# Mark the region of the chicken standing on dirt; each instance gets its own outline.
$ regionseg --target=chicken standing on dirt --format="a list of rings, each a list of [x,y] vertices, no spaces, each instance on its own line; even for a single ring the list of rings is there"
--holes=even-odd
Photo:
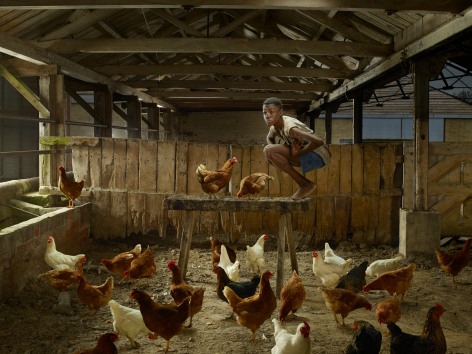
[[[331,248],[328,242],[325,242],[324,259],[325,263],[334,264],[345,266],[346,262],[348,263],[347,268],[349,267],[352,262],[352,259],[348,259],[346,260],[339,256],[335,254],[333,250]]]
[[[240,263],[237,259],[233,264],[230,259],[225,245],[221,245],[221,249],[220,260],[217,266],[222,268],[223,269],[224,269],[228,276],[232,281],[239,281],[240,267]]]
[[[216,171],[208,170],[204,164],[199,165],[196,170],[197,179],[200,184],[203,191],[211,198],[217,194],[220,190],[224,188],[229,184],[232,174],[233,167],[238,161],[236,157],[231,157],[233,158],[228,159],[222,167]]]
[[[170,293],[176,304],[179,304],[183,301],[189,296],[191,296],[190,308],[189,313],[190,322],[188,328],[192,327],[193,316],[197,313],[202,309],[205,288],[197,288],[190,285],[185,282],[183,278],[180,270],[178,266],[175,261],[168,261],[168,268],[172,274],[170,290]]]
[[[86,305],[90,311],[94,310],[96,314],[96,312],[102,307],[108,304],[112,296],[114,281],[113,277],[109,276],[103,284],[99,285],[90,285],[84,275],[78,275],[79,283],[77,290],[77,294],[80,301]]]
[[[117,354],[118,352],[114,342],[118,340],[119,338],[118,334],[114,333],[107,333],[100,336],[95,347],[93,348],[76,352],[75,354]]]
[[[123,277],[120,283],[124,280],[124,272],[128,270],[131,266],[131,262],[141,254],[141,244],[137,244],[132,250],[120,253],[111,259],[102,258],[99,262],[104,265],[111,274],[117,274],[123,276]]]
[[[377,277],[381,274],[386,272],[395,270],[398,268],[404,257],[400,252],[398,255],[392,258],[386,259],[380,259],[373,262],[367,267],[366,271],[366,275],[370,277],[374,276]]]
[[[335,320],[338,325],[341,325],[341,323],[338,321],[337,314],[341,315],[342,319],[342,326],[346,326],[344,320],[350,312],[360,308],[364,308],[370,311],[372,307],[371,303],[363,296],[357,294],[349,290],[336,288],[334,289],[330,289],[322,287],[317,288],[321,291],[324,301],[328,310],[329,310],[333,313]]]
[[[138,257],[134,258],[131,262],[130,268],[123,273],[124,277],[130,281],[132,277],[134,279],[144,278],[149,278],[153,276],[157,269],[154,257],[154,254],[150,247],[148,246],[145,251],[139,254]]]
[[[301,307],[306,297],[306,291],[304,286],[296,271],[294,269],[291,277],[283,287],[280,296],[280,300],[279,321],[284,322],[289,314],[290,313],[295,314],[297,310]]]
[[[440,323],[440,318],[444,312],[443,306],[437,303],[437,305],[429,309],[422,333],[421,335],[414,335],[403,332],[396,324],[392,323],[387,325],[391,335],[390,348],[390,354],[445,354],[447,350],[446,340]]]
[[[215,273],[216,268],[217,268],[220,261],[221,250],[221,246],[224,245],[220,240],[213,236],[210,237],[211,245],[212,269]],[[230,262],[234,263],[236,260],[236,253],[232,248],[227,245],[225,245],[226,249]]]
[[[310,354],[311,342],[309,335],[310,333],[310,325],[306,322],[300,323],[297,328],[295,334],[289,333],[282,325],[277,319],[272,319],[274,326],[274,330],[275,346],[271,350],[271,354]]]
[[[355,320],[353,324],[353,327],[356,332],[353,337],[351,341],[347,346],[344,354],[379,354],[381,349],[382,335],[378,330],[367,321],[359,321]]]
[[[363,287],[363,291],[366,292],[373,290],[386,290],[392,297],[394,293],[401,296],[400,302],[402,302],[406,292],[410,287],[413,276],[413,272],[416,266],[413,262],[406,267],[402,268],[396,270],[383,273]]]
[[[326,263],[321,256],[317,251],[312,251],[312,269],[315,276],[319,277],[325,287],[330,288],[334,288],[337,284],[341,276],[345,275],[348,271],[349,265],[351,263],[345,262],[343,265],[330,263]]]
[[[62,191],[69,201],[68,207],[73,209],[74,205],[74,200],[80,196],[84,185],[84,180],[77,182],[72,179],[68,179],[65,170],[62,166],[57,167],[59,171],[58,188]]]
[[[246,245],[246,259],[248,268],[254,273],[260,274],[263,267],[265,267],[264,248],[265,243],[269,238],[267,234],[261,235],[253,246]]]
[[[139,335],[146,335],[152,339],[156,339],[155,334],[148,329],[144,323],[142,315],[139,310],[124,306],[114,300],[110,300],[108,303],[113,319],[113,328],[118,334],[126,337],[133,348],[139,348],[139,343],[135,341]]]
[[[236,315],[238,324],[251,330],[252,334],[252,340],[255,341],[256,337],[255,332],[266,320],[270,318],[277,306],[277,301],[274,293],[270,285],[270,278],[273,274],[269,271],[265,271],[262,276],[260,283],[259,292],[253,296],[243,299],[236,295],[234,291],[229,287],[225,287],[223,291],[227,299],[232,310]]]
[[[236,197],[241,198],[247,196],[250,198],[255,195],[258,196],[265,188],[266,184],[268,180],[272,180],[275,178],[265,173],[259,172],[245,177],[240,181],[240,187]]]
[[[57,251],[55,241],[52,236],[48,236],[46,250],[45,249],[44,259],[47,264],[53,269],[61,270],[66,269],[73,269],[78,259],[80,259],[85,262],[85,254],[72,255],[68,255],[61,252]]]
[[[166,347],[162,350],[166,353],[169,349],[171,338],[180,333],[183,328],[183,325],[189,315],[191,297],[189,296],[177,306],[175,303],[169,304],[161,304],[154,301],[151,298],[148,294],[142,291],[136,289],[131,292],[130,297],[138,302],[140,311],[143,317],[143,320],[146,326],[149,330],[162,337],[166,342]]]
[[[229,302],[228,301],[223,292],[224,287],[227,286],[233,290],[240,298],[246,298],[254,295],[260,282],[260,275],[255,275],[252,279],[248,281],[234,282],[230,279],[222,267],[217,267],[215,271],[217,278],[217,286],[216,290],[218,298],[225,302]]]
[[[445,272],[453,276],[453,283],[457,283],[455,278],[463,268],[469,264],[470,256],[469,252],[472,244],[472,238],[469,238],[465,243],[462,249],[458,252],[454,254],[449,254],[439,249],[440,248],[436,249],[436,256],[439,264],[443,270]]]
[[[353,291],[353,292],[357,293],[361,291],[364,285],[366,285],[365,272],[368,265],[368,261],[364,261],[358,266],[353,268],[346,274],[341,277],[338,282],[335,288],[341,288]]]
[[[377,304],[376,309],[376,314],[379,325],[391,323],[396,323],[400,319],[401,315],[401,308],[396,293],[391,298],[383,300]]]
[[[53,269],[47,272],[38,275],[38,279],[46,281],[50,286],[57,290],[61,292],[69,290],[72,285],[79,282],[78,275],[83,273],[83,263],[85,262],[85,258],[78,258],[76,263],[72,269],[68,268],[59,270],[60,269]]]

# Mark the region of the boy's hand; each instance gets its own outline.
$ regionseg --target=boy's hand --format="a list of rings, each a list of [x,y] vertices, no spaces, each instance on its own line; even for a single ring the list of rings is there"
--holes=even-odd
[[[301,145],[298,139],[293,139],[292,141],[291,150],[290,148],[291,155],[292,157],[296,157],[300,155]]]

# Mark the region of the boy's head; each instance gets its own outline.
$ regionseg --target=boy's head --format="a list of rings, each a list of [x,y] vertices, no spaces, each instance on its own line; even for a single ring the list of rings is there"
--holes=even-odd
[[[263,105],[268,105],[272,104],[277,106],[279,109],[283,109],[283,105],[281,100],[275,97],[269,97],[271,98],[267,98],[263,103]]]

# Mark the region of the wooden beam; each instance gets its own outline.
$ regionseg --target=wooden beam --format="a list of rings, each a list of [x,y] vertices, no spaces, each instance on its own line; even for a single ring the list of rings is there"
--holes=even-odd
[[[364,10],[381,11],[387,9],[394,11],[408,11],[447,12],[458,13],[470,6],[470,2],[466,0],[413,0],[409,1],[385,0],[380,2],[369,0],[287,0],[187,0],[178,1],[166,0],[145,1],[141,0],[87,0],[78,2],[77,0],[42,0],[39,5],[35,2],[26,2],[22,0],[1,0],[0,9],[14,10],[37,9],[49,10],[56,9],[84,9],[117,8],[121,9],[138,8],[177,8],[224,9],[268,9],[291,10],[296,9],[319,10],[329,10],[336,9],[342,11],[355,11]]]
[[[36,45],[60,54],[75,53],[201,53],[209,52],[224,53],[265,54],[328,55],[345,55],[359,57],[385,57],[393,53],[393,44],[377,44],[353,42],[327,41],[313,41],[266,39],[224,38],[134,38],[132,39],[65,39],[42,42],[32,42]]]
[[[152,97],[140,91],[127,86],[95,72],[76,63],[55,53],[36,46],[30,42],[25,41],[9,35],[0,31],[0,51],[11,56],[37,64],[41,65],[46,64],[55,64],[60,67],[62,73],[83,81],[99,83],[106,85],[113,91],[128,95],[133,95],[145,102],[158,104],[166,107],[172,110],[177,110],[172,106],[165,102]]]
[[[239,65],[195,65],[107,65],[94,68],[105,75],[136,75],[140,76],[153,75],[200,75],[204,74],[211,75],[257,76],[295,77],[320,78],[348,78],[346,71],[335,69],[307,68],[287,67],[282,67]]]
[[[257,99],[264,100],[269,96],[267,92],[236,92],[208,91],[183,91],[177,90],[173,91],[155,90],[150,90],[149,93],[156,97],[177,99],[180,98],[217,98],[226,99]],[[303,100],[311,100],[315,99],[320,96],[313,93],[304,94],[298,93],[284,93],[281,97],[283,96],[284,99]]]
[[[57,65],[38,65],[22,60],[14,58],[15,59],[6,59],[0,61],[0,65],[3,65],[9,72],[15,76],[20,77],[30,77],[48,75],[56,75],[60,73],[60,70]]]
[[[325,83],[308,83],[286,82],[262,81],[227,81],[205,80],[139,80],[137,81],[127,81],[126,84],[131,87],[138,88],[145,88],[150,89],[154,88],[163,89],[169,88],[180,89],[215,89],[222,88],[226,89],[255,90],[267,90],[288,91],[317,92],[328,91],[334,89],[336,85]]]
[[[0,75],[7,81],[42,115],[42,118],[50,118],[50,112],[41,102],[39,97],[26,85],[22,81],[18,79],[5,68],[4,66],[0,65]]]

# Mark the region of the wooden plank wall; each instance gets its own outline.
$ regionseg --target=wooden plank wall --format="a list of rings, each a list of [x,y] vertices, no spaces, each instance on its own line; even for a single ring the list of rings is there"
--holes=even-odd
[[[441,236],[470,236],[472,232],[472,143],[429,143],[428,193],[428,207],[437,211],[441,214]],[[413,145],[409,143],[404,145],[405,155],[405,193],[404,208],[414,208],[414,192],[414,172]]]
[[[276,178],[270,182],[263,196],[288,197],[298,188],[289,177],[266,162],[262,146],[247,146],[127,139],[98,138],[91,143],[72,143],[73,168],[76,178],[85,178],[87,187],[91,189],[90,197],[93,207],[92,233],[95,238],[115,238],[156,231],[163,235],[167,227],[176,228],[178,237],[182,231],[184,213],[169,210],[168,218],[163,219],[162,202],[165,197],[174,193],[203,194],[195,176],[196,167],[203,162],[209,169],[215,169],[222,165],[229,157],[236,156],[240,162],[234,166],[232,180],[225,193],[235,195],[239,188],[239,182],[245,176],[254,172],[265,172]],[[307,173],[307,177],[317,183],[316,198],[316,210],[310,213],[293,215],[293,226],[298,240],[305,243],[320,244],[327,240],[335,244],[344,240],[351,240],[356,243],[383,244],[394,243],[398,238],[398,217],[401,200],[402,174],[402,144],[376,144],[331,145],[332,163],[326,168]],[[195,233],[204,235],[223,234],[233,241],[256,237],[263,233],[277,234],[279,217],[277,213],[232,213],[223,212],[198,212],[194,227]]]

